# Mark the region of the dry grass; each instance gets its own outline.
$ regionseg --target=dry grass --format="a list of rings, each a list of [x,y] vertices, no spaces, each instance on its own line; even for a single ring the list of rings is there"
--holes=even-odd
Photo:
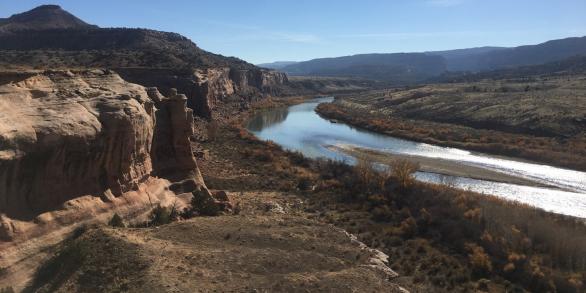
[[[577,219],[548,213],[531,207],[493,197],[471,193],[439,185],[419,183],[412,181],[407,186],[403,183],[416,168],[405,162],[400,162],[393,167],[390,177],[382,174],[373,168],[367,169],[373,164],[361,163],[341,178],[356,178],[355,184],[361,188],[366,185],[372,188],[364,188],[360,194],[353,188],[349,189],[351,199],[366,203],[375,220],[390,222],[394,226],[386,230],[388,237],[399,237],[406,239],[421,237],[442,243],[457,253],[467,257],[471,268],[477,277],[487,277],[500,276],[534,291],[581,292],[586,275],[586,226]]]

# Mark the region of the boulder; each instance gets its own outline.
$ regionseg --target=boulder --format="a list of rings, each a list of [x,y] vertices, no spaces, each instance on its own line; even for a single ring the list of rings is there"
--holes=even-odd
[[[218,215],[223,212],[232,212],[235,206],[234,204],[225,191],[216,191],[210,192],[210,191],[201,189],[193,191],[192,208],[197,214],[205,216],[214,216]]]

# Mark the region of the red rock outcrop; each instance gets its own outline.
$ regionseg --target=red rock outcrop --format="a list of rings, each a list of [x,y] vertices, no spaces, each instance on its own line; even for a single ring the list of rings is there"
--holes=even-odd
[[[267,95],[276,95],[288,81],[286,74],[275,71],[256,69],[240,69],[225,67],[215,67],[211,68],[192,70],[157,69],[147,68],[119,68],[115,69],[125,80],[146,86],[158,87],[163,93],[169,94],[171,88],[176,88],[178,92],[186,95],[188,107],[194,110],[195,115],[209,119],[220,103],[241,102],[247,103]]]
[[[0,87],[0,237],[6,240],[31,236],[50,226],[54,222],[65,224],[81,220],[84,211],[93,210],[85,216],[91,217],[100,211],[128,206],[132,209],[148,208],[145,203],[151,204],[175,196],[168,188],[172,181],[190,179],[192,189],[206,189],[191,151],[189,137],[193,130],[193,113],[186,106],[186,96],[174,94],[168,99],[152,89],[129,83],[110,71],[94,70],[74,73],[67,71],[22,74],[15,82],[6,83],[7,77]],[[74,218],[68,210],[76,210]]]

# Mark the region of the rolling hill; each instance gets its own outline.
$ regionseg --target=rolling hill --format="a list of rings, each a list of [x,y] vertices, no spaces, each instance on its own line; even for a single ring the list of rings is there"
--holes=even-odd
[[[282,66],[281,62],[263,64],[264,67],[275,68],[292,75],[316,76],[355,77],[384,81],[396,84],[406,84],[426,81],[449,72],[470,72],[474,73],[545,64],[552,62],[558,62],[578,56],[586,56],[586,37],[576,37],[549,41],[544,43],[510,48],[502,47],[483,47],[419,53],[367,54],[329,58],[321,58]],[[550,65],[541,69],[552,68]]]
[[[404,84],[422,81],[430,77],[436,76],[446,71],[445,59],[440,56],[431,56],[420,53],[398,53],[396,54],[365,54],[332,58],[322,58],[298,63],[283,67],[282,70],[291,75],[330,76],[344,76],[386,81],[391,81],[397,84]]]
[[[582,55],[586,55],[586,37],[575,37],[569,38],[554,40],[535,45],[529,45],[510,48],[494,47],[488,47],[469,49],[432,52],[426,54],[445,57],[448,71],[467,71],[476,72],[517,67],[543,64],[562,60],[576,56]]]

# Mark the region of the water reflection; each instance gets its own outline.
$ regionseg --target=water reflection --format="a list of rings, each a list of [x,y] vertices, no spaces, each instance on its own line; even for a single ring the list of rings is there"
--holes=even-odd
[[[248,121],[247,125],[247,129],[253,132],[257,132],[262,130],[266,128],[270,128],[271,126],[279,123],[285,121],[289,113],[289,108],[277,108],[273,109],[267,110],[254,116],[251,120]]]

